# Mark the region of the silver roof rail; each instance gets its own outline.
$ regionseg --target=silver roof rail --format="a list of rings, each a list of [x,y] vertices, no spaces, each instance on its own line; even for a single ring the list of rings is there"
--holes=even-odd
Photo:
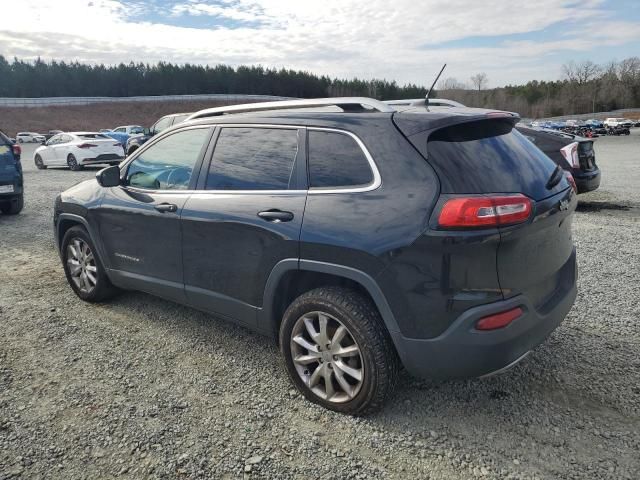
[[[361,109],[369,109],[384,113],[392,113],[396,111],[388,105],[380,101],[371,98],[361,97],[336,97],[334,98],[325,98],[293,100],[267,102],[233,105],[206,109],[193,113],[186,121],[215,116],[230,114],[277,110],[320,107],[329,106],[336,106],[342,108],[346,111],[353,111],[355,106]]]
[[[425,98],[420,98],[418,99],[392,100],[384,101],[387,105],[396,106],[425,106]],[[460,107],[465,107],[465,105],[455,101],[447,99],[433,98],[429,98],[429,106],[437,106]]]

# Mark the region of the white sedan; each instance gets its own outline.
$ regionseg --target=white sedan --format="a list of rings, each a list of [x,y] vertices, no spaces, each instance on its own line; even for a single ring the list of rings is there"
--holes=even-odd
[[[98,164],[119,164],[124,158],[124,150],[121,144],[105,134],[94,132],[65,132],[52,137],[42,146],[36,149],[34,153],[34,163],[38,169],[44,169],[50,166],[67,166],[73,171],[81,170],[85,165]]]

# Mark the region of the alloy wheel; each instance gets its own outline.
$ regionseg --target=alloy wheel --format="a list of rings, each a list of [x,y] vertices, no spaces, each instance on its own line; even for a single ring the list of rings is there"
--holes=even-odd
[[[96,288],[98,273],[97,267],[94,255],[89,246],[85,241],[77,237],[71,240],[67,247],[67,257],[66,261],[70,276],[75,285],[81,292],[90,293]]]
[[[322,399],[333,403],[342,403],[352,400],[358,393],[362,386],[365,374],[363,360],[359,346],[345,325],[331,315],[323,312],[316,311],[307,313],[297,320],[292,330],[290,345],[293,362],[298,374],[308,388],[316,395]]]

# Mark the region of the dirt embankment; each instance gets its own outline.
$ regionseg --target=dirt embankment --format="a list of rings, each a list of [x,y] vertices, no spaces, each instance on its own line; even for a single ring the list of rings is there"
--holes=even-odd
[[[56,129],[66,131],[92,131],[107,128],[113,128],[120,125],[135,125],[150,126],[160,117],[167,114],[196,111],[201,109],[219,106],[228,105],[230,102],[210,101],[185,101],[100,103],[77,106],[59,106],[28,108],[20,107],[0,107],[0,130],[13,137],[18,131],[32,131],[43,133]]]

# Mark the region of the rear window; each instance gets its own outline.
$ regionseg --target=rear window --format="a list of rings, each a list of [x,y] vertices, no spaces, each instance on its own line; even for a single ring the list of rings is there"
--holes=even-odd
[[[317,131],[311,130],[309,134],[309,170],[310,186],[317,188],[346,187],[368,185],[373,181],[374,177],[369,163],[362,149],[355,140],[349,135],[336,132]]]
[[[111,139],[108,136],[100,133],[90,133],[86,134],[79,135],[77,136],[81,139]]]
[[[428,143],[428,159],[438,174],[443,193],[523,193],[537,200],[554,194],[545,187],[556,167],[556,164],[512,126],[511,122],[500,120],[482,120],[452,126],[437,131],[430,135]],[[562,187],[566,186],[561,182]]]

